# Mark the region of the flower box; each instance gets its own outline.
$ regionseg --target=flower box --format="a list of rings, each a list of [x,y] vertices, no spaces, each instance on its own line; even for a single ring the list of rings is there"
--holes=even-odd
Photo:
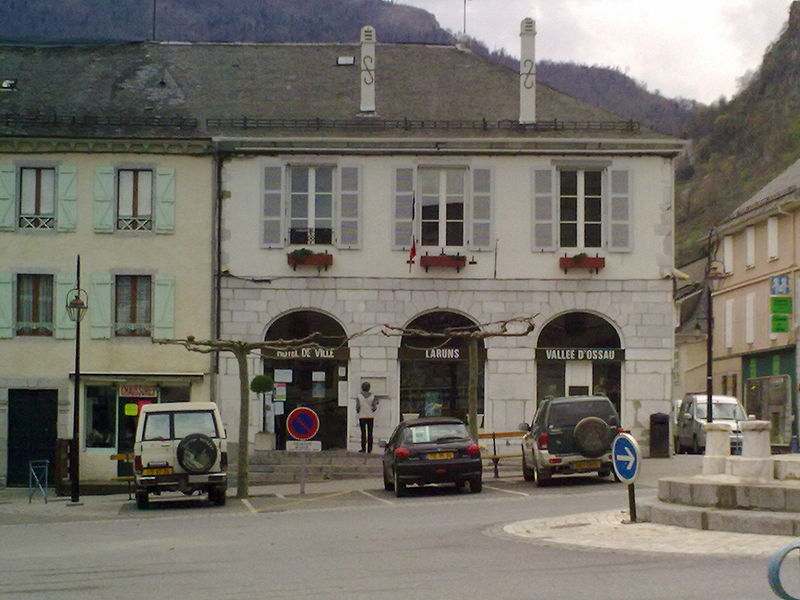
[[[458,255],[448,255],[444,254],[438,255],[427,255],[420,256],[420,266],[424,267],[427,273],[429,267],[445,267],[456,268],[457,272],[466,265],[466,256]]]
[[[287,254],[287,262],[295,270],[298,265],[303,266],[316,266],[318,270],[323,268],[327,270],[328,266],[331,266],[333,262],[333,255],[326,253],[319,253],[296,251],[294,251]]]
[[[570,269],[587,269],[592,270],[596,273],[605,266],[605,258],[598,256],[593,257],[576,255],[572,257],[566,256],[559,258],[559,267],[563,269],[565,273]]]

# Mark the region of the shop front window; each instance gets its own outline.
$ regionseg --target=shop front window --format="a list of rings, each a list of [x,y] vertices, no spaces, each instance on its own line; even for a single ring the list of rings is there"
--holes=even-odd
[[[116,446],[116,388],[112,386],[86,386],[85,415],[84,419],[86,435],[85,444],[87,448],[112,448]]]
[[[747,379],[745,385],[745,408],[748,415],[754,415],[757,420],[769,421],[771,425],[770,432],[770,439],[773,444],[789,444],[791,437],[791,392],[790,379],[788,375],[778,375],[776,376],[762,377]]]

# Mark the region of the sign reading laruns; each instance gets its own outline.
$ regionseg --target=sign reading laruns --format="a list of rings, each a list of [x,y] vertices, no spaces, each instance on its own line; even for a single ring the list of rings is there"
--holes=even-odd
[[[559,361],[563,360],[572,361],[622,361],[626,358],[624,349],[616,348],[536,348],[536,361]]]
[[[468,360],[469,349],[465,348],[452,347],[424,348],[400,347],[398,351],[398,357],[402,360],[420,360],[443,361],[451,361]],[[485,359],[486,353],[485,348],[479,348],[479,359]]]
[[[265,349],[263,356],[267,358],[289,360],[349,360],[349,348],[345,347],[339,348],[335,348],[316,346],[304,346],[304,347],[288,349]]]

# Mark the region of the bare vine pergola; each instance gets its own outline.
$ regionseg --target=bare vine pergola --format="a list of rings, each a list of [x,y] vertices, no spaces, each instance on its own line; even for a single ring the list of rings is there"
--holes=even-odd
[[[514,317],[509,319],[470,326],[462,326],[447,328],[437,331],[415,328],[409,328],[384,324],[381,332],[386,336],[410,336],[442,340],[442,346],[452,339],[467,340],[468,352],[468,415],[469,427],[471,435],[476,438],[478,434],[477,411],[478,402],[477,393],[478,386],[477,382],[479,369],[478,358],[478,341],[493,337],[524,337],[535,330],[534,320],[535,316],[529,317]]]
[[[250,381],[247,359],[250,355],[260,356],[264,350],[290,350],[300,348],[323,348],[315,340],[321,336],[320,332],[314,332],[304,337],[287,340],[283,339],[254,342],[218,339],[198,340],[192,336],[176,339],[154,339],[153,343],[184,346],[189,351],[207,354],[225,352],[233,354],[237,361],[239,376],[240,398],[239,438],[237,458],[237,498],[247,498],[249,494],[249,441],[248,430],[250,421],[249,398],[249,385]],[[356,333],[342,341],[341,345],[345,345],[354,338],[368,333],[372,328]]]

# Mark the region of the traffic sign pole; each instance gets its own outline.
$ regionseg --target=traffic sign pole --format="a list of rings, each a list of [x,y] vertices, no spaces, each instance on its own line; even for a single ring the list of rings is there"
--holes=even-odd
[[[612,447],[612,462],[615,473],[620,480],[628,484],[628,491],[630,518],[631,523],[637,522],[634,482],[638,475],[641,462],[641,452],[635,438],[629,434],[625,433],[621,433],[613,440]]]
[[[298,407],[291,411],[287,418],[286,425],[288,433],[296,440],[311,440],[317,433],[319,429],[319,419],[315,411],[306,407]],[[300,483],[300,495],[305,495],[305,489],[307,462],[307,450],[304,446],[301,456]],[[307,446],[312,446],[312,442],[307,442]]]

